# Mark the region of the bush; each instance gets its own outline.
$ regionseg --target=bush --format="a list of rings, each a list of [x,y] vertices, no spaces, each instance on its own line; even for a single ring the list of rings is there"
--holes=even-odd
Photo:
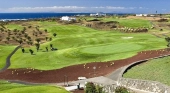
[[[85,93],[96,93],[96,89],[95,86],[92,82],[88,82],[86,85]]]
[[[102,89],[103,88],[98,85],[95,86],[92,82],[89,82],[87,83],[86,83],[85,87],[86,85],[85,93],[104,93]]]
[[[122,86],[118,86],[117,88],[116,86],[115,93],[131,93],[127,91],[129,90],[128,89]]]

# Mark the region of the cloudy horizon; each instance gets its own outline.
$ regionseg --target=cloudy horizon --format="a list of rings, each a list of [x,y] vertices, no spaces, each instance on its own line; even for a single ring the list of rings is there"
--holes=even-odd
[[[152,0],[148,1],[134,0],[129,1],[125,0],[106,0],[108,1],[100,0],[92,0],[94,1],[86,0],[74,0],[70,1],[66,0],[49,0],[51,1],[43,0],[17,0],[13,1],[9,0],[0,0],[0,13],[26,13],[33,12],[31,13],[40,12],[46,12],[65,13],[79,13],[77,12],[82,13],[98,12],[111,13],[133,13],[155,13],[155,11],[158,11],[158,13],[169,13],[170,9],[169,8],[169,4],[167,0],[157,1]],[[165,1],[167,2],[162,2]]]
[[[10,13],[25,12],[57,12],[55,13],[60,12],[58,13],[62,12],[60,13],[64,12],[62,13],[67,12],[106,12],[104,13],[113,12],[122,12],[128,10],[132,10],[136,8],[137,7],[123,7],[119,6],[121,7],[107,6],[100,6],[88,7],[72,6],[53,6],[51,7],[14,7],[6,9],[0,9],[1,13]],[[140,6],[139,9],[142,9]]]

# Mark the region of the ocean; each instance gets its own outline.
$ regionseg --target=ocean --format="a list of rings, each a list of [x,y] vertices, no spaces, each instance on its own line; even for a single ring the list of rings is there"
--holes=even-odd
[[[42,18],[57,17],[68,16],[83,15],[90,15],[90,13],[0,13],[0,17],[1,21],[3,19],[29,19]]]
[[[83,15],[90,15],[90,13],[0,13],[0,20],[7,19],[15,19],[13,20],[18,19],[29,19],[42,18],[57,17],[68,16]],[[114,13],[106,13],[109,14],[116,14]],[[117,14],[120,15],[125,15],[123,14]]]

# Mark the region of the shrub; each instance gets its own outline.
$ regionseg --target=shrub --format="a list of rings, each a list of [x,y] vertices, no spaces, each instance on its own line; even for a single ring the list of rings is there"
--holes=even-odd
[[[85,93],[96,93],[96,89],[95,86],[92,82],[88,82],[86,85]]]
[[[85,87],[86,85],[85,93],[104,93],[103,88],[102,87],[98,85],[94,85],[94,83],[90,82],[86,83]]]
[[[128,89],[122,86],[118,86],[117,88],[116,86],[115,93],[131,93],[127,91],[129,90]]]

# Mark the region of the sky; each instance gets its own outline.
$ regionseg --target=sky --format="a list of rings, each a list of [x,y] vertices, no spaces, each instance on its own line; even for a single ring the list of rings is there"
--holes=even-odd
[[[47,12],[66,13],[85,13],[93,13],[97,12],[112,13],[156,13],[157,10],[157,13],[170,13],[170,1],[168,0],[0,0],[0,13],[14,13],[37,12]]]

